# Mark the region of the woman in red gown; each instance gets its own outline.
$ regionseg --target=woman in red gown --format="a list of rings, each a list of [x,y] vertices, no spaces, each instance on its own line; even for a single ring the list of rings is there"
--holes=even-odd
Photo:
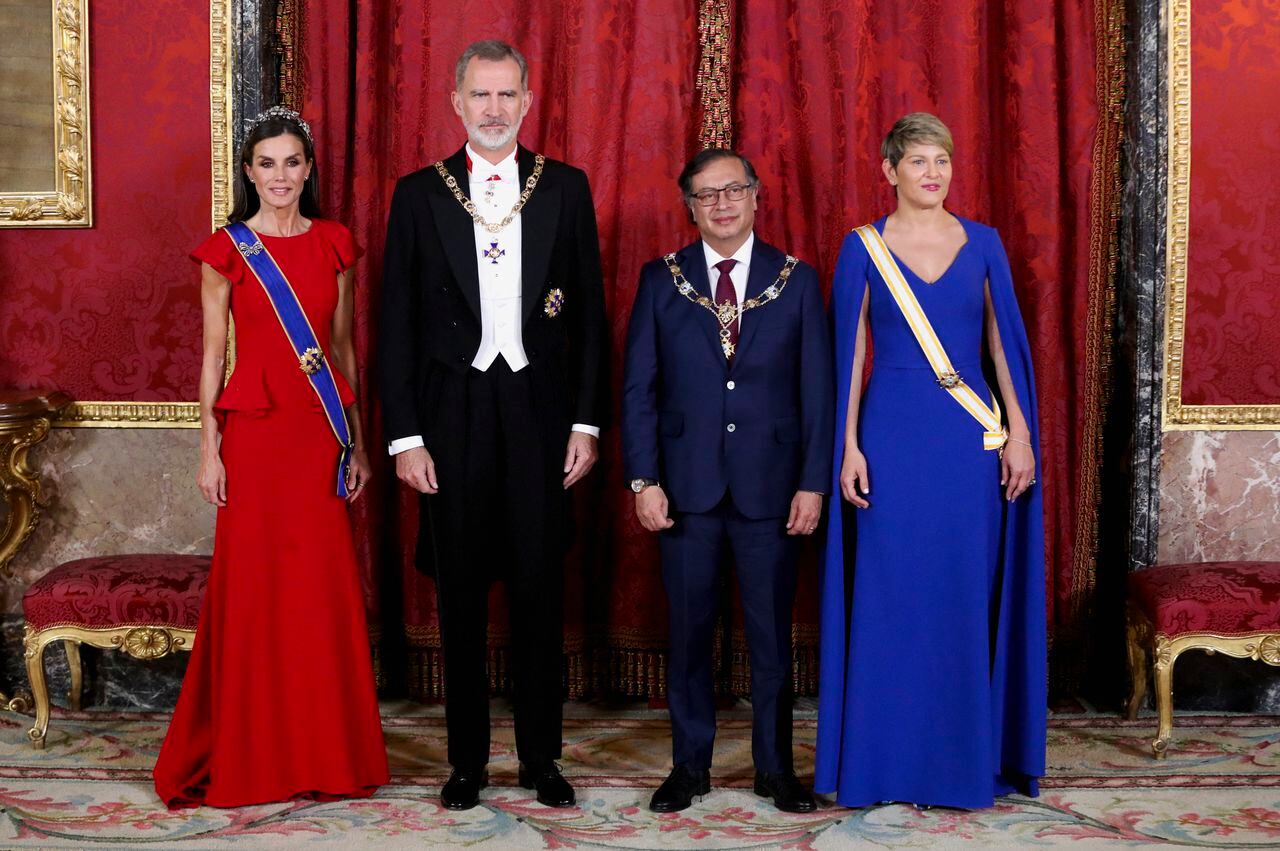
[[[200,385],[202,432],[199,485],[205,498],[218,507],[212,568],[186,679],[154,772],[156,791],[169,807],[202,805],[233,807],[295,798],[368,796],[389,777],[376,698],[363,602],[346,504],[335,492],[340,445],[263,288],[225,230],[218,230],[193,252],[202,265],[203,363]],[[318,218],[310,130],[296,114],[276,107],[256,119],[241,153],[242,172],[230,221],[242,221],[256,233],[293,288],[331,367],[356,447],[346,477],[351,500],[361,495],[370,473],[355,403],[356,366],[352,338],[354,241],[345,226]],[[230,382],[222,388],[229,314],[235,317],[236,361]]]

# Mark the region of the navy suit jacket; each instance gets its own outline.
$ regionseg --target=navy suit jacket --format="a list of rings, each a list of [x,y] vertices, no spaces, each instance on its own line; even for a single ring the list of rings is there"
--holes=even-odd
[[[752,519],[787,516],[796,490],[823,492],[830,486],[834,412],[834,378],[828,326],[815,269],[802,261],[793,271],[780,298],[743,314],[736,356],[728,363],[720,347],[716,317],[680,294],[663,259],[644,265],[630,320],[625,360],[621,434],[627,480],[652,477],[662,484],[673,512],[707,512],[716,506],[728,490],[738,511]],[[756,298],[775,281],[785,262],[785,254],[755,238],[745,295]],[[713,297],[701,240],[677,252],[677,263],[698,294]]]

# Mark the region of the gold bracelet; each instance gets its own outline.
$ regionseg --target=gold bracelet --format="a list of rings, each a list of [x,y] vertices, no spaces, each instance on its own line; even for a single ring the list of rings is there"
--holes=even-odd
[[[1013,442],[1018,443],[1025,446],[1029,448],[1033,448],[1031,444],[1029,443],[1010,436],[1008,439]]]

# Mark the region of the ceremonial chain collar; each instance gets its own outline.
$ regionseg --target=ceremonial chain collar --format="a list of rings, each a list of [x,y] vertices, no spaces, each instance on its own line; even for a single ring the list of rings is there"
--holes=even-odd
[[[504,219],[496,224],[489,223],[482,217],[473,201],[462,192],[456,179],[449,172],[441,161],[437,161],[434,166],[456,199],[470,216],[474,222],[484,228],[489,234],[498,234],[507,227],[522,210],[535,188],[542,173],[545,160],[544,155],[536,154],[534,167],[518,200]]]
[[[729,302],[717,303],[706,296],[698,296],[692,284],[688,282],[676,261],[676,253],[670,253],[663,258],[673,278],[677,291],[690,302],[706,309],[714,315],[718,323],[721,346],[727,359],[734,355],[735,349],[730,328],[747,311],[764,305],[780,297],[792,272],[799,261],[796,257],[787,254],[784,265],[774,282],[763,291],[759,297],[746,298],[739,306]]]

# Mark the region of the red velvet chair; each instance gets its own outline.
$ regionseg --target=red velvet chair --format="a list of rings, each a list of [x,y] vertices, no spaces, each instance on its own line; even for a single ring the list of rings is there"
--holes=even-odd
[[[1132,684],[1127,716],[1133,720],[1146,693],[1149,673],[1148,654],[1153,658],[1159,728],[1153,747],[1155,758],[1165,757],[1173,725],[1172,675],[1175,662],[1182,652],[1194,649],[1257,660],[1280,667],[1280,562],[1209,562],[1157,566],[1129,575],[1128,653]]]
[[[27,734],[36,748],[43,748],[50,715],[50,704],[44,665],[44,649],[53,641],[63,641],[72,678],[67,702],[73,711],[80,708],[82,681],[79,647],[81,643],[105,649],[121,649],[136,659],[158,659],[174,651],[192,649],[210,564],[209,556],[146,554],[88,558],[61,564],[32,584],[23,597],[25,658],[36,707],[35,723]]]

